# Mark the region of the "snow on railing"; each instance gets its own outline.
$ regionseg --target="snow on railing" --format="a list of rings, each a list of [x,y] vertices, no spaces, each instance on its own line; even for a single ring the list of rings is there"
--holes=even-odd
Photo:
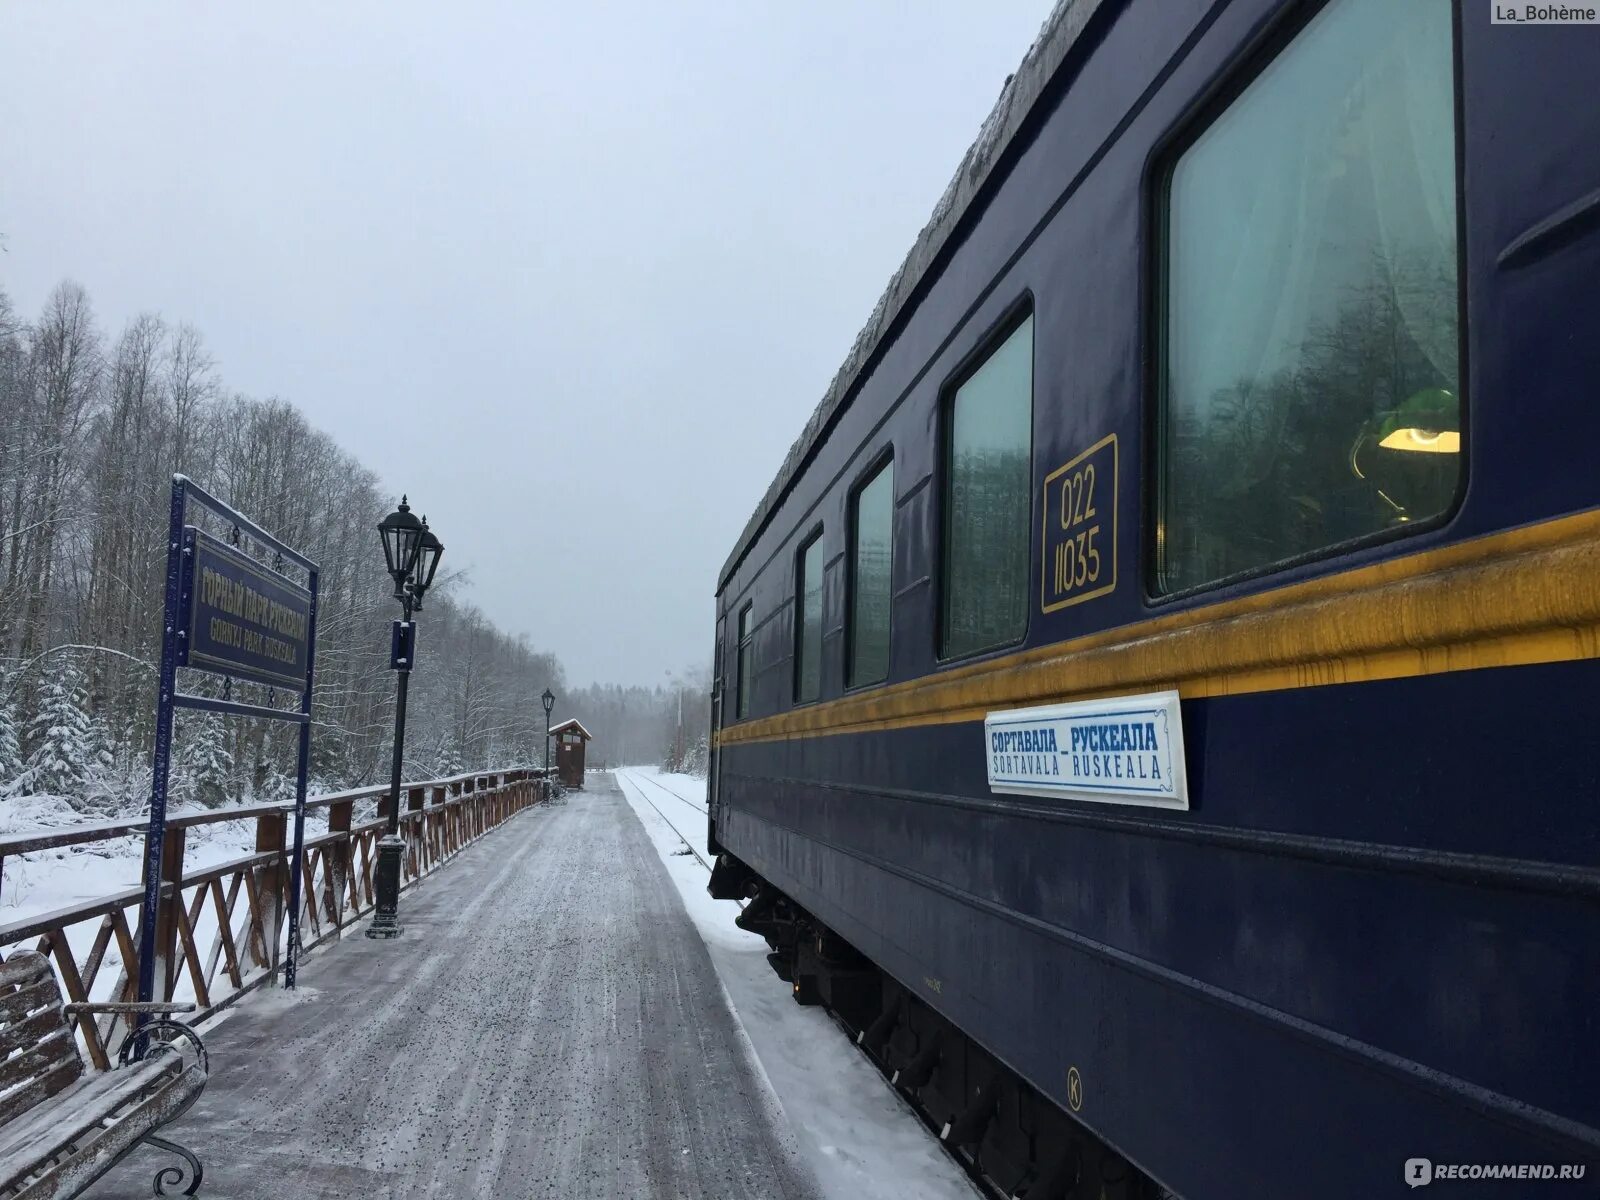
[[[156,933],[156,1000],[195,1003],[206,1016],[268,980],[275,980],[287,940],[291,848],[286,837],[294,809],[293,803],[273,803],[169,817],[166,829]],[[0,924],[0,956],[24,947],[48,956],[70,1002],[135,999],[140,940],[136,927],[144,891],[139,887]],[[373,909],[376,844],[386,826],[389,788],[381,785],[307,799],[307,811],[326,814],[326,832],[304,837],[302,861],[301,945],[306,950],[337,936]],[[403,888],[442,865],[470,843],[526,807],[549,797],[544,770],[510,769],[404,784],[400,829],[408,848],[401,867]],[[134,820],[0,835],[0,878],[7,858],[143,835],[145,822]],[[255,821],[255,853],[202,867],[184,864],[188,831],[202,825]],[[78,1017],[79,1035],[92,1062],[107,1069],[118,1019]]]

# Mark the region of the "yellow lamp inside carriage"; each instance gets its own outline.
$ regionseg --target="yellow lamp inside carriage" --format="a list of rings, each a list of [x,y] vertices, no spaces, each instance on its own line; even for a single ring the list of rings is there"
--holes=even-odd
[[[1417,392],[1398,408],[1380,416],[1373,436],[1381,449],[1406,452],[1456,454],[1460,452],[1459,403],[1455,395],[1446,389],[1436,388]]]
[[[1461,447],[1459,398],[1447,388],[1432,388],[1418,391],[1394,409],[1381,412],[1363,424],[1350,453],[1350,467],[1354,474],[1371,488],[1390,511],[1390,520],[1400,525],[1443,511],[1459,476],[1458,459],[1437,456],[1459,456]]]

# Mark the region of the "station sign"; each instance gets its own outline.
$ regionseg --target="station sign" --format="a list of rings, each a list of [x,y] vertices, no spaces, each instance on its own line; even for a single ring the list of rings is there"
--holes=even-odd
[[[984,730],[988,779],[991,792],[1185,809],[1189,807],[1179,695],[1176,691],[1155,693],[988,713]]]
[[[177,665],[300,692],[307,686],[312,604],[311,593],[244,554],[192,526],[185,529],[184,619],[179,624],[185,635],[180,641]]]

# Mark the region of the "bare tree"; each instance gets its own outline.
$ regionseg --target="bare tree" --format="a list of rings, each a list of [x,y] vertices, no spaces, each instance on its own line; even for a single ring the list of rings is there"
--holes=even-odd
[[[148,777],[165,568],[167,504],[173,471],[189,475],[319,561],[321,569],[312,766],[318,787],[365,784],[382,772],[392,731],[394,682],[387,660],[389,622],[398,614],[376,555],[375,523],[393,502],[376,476],[282,399],[258,400],[225,392],[198,331],[146,314],[133,318],[107,351],[83,288],[67,282],[53,292],[33,326],[23,323],[0,291],[0,716],[11,729],[36,729],[43,682],[81,676],[86,686],[49,694],[81,739],[90,768],[112,758],[121,776],[97,784],[110,803],[137,804]],[[412,687],[410,770],[422,775],[533,760],[542,744],[542,713],[536,698],[546,685],[565,690],[556,657],[498,629],[443,581],[428,598],[421,663]],[[228,717],[187,724],[206,743],[177,762],[204,777],[179,781],[181,792],[208,800],[285,795],[293,775],[295,739],[284,727]],[[209,690],[217,685],[198,677],[187,686]]]

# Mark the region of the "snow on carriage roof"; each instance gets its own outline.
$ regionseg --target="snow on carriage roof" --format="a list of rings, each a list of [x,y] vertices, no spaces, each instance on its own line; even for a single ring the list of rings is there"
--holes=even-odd
[[[743,530],[717,579],[719,593],[853,392],[856,384],[921,284],[930,277],[942,250],[978,197],[1000,157],[1010,145],[1066,55],[1105,0],[1058,0],[1014,75],[1008,81],[906,258],[893,276],[838,372]]]

